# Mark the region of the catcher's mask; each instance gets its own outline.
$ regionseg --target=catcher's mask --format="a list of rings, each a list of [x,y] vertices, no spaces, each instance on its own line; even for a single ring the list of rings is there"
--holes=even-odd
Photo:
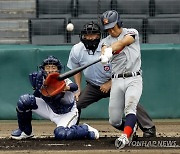
[[[108,11],[104,12],[101,16],[101,22],[104,28],[104,30],[107,30],[113,28],[116,24],[120,27],[124,26],[123,25],[122,20],[121,22],[120,16],[117,11],[113,10]]]
[[[99,25],[95,23],[93,21],[89,23],[88,23],[83,26],[83,29],[80,34],[80,39],[88,51],[88,54],[91,54],[89,50],[91,50],[93,54],[94,54],[94,53],[98,46],[100,41],[101,35],[101,31]],[[87,34],[98,34],[98,37],[95,39],[86,39],[85,35],[89,35]]]
[[[60,61],[61,60],[59,60],[55,57],[51,55],[49,56],[45,59],[44,59],[42,63],[39,67],[41,69],[45,72],[45,69],[44,69],[46,65],[53,65],[57,66],[58,70],[58,73],[60,73],[62,69],[62,65]]]

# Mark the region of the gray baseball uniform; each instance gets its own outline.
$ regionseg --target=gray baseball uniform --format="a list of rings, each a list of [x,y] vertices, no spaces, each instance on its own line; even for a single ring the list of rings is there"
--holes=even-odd
[[[100,86],[111,78],[111,68],[110,64],[104,65],[104,66],[99,62],[87,68],[83,71],[85,78],[88,82],[89,83],[82,92],[79,99],[77,106],[79,108],[84,108],[88,106],[93,103],[94,103],[103,98],[109,97],[109,93],[102,93],[98,86]],[[103,39],[101,43],[99,45],[94,54],[95,55],[89,55],[85,47],[81,41],[77,44],[73,46],[70,53],[67,65],[70,69],[74,69],[78,67],[82,66],[99,58],[100,54],[101,47],[102,43],[106,40]],[[138,103],[137,110],[137,117],[140,128],[150,128],[154,126],[154,124],[149,116],[142,106]],[[117,39],[113,40],[117,42]]]
[[[111,36],[110,35],[103,40],[105,45],[109,46],[113,43],[117,41],[122,39],[125,35],[134,35],[135,39],[134,43],[130,44],[131,45],[125,47],[120,53],[116,54],[113,55],[112,60],[112,84],[110,96],[109,111],[109,120],[112,125],[117,127],[121,125],[123,115],[123,111],[126,115],[131,113],[136,114],[136,108],[142,93],[142,77],[141,75],[137,75],[137,72],[139,72],[141,68],[141,57],[139,41],[139,35],[137,30],[133,29],[122,28],[122,33],[117,37],[116,38]],[[133,75],[132,77],[124,78],[118,78],[118,75],[125,73],[132,73]]]

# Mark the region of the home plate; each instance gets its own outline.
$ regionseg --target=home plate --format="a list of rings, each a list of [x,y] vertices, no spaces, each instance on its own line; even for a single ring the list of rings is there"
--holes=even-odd
[[[70,144],[59,144],[53,143],[55,144],[47,144],[45,145],[54,146],[66,146]]]
[[[90,147],[93,145],[89,144],[88,144],[83,146]]]

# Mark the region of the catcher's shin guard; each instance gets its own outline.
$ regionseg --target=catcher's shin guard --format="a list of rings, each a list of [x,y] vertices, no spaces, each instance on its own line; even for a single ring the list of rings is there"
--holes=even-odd
[[[17,103],[17,109],[16,107],[18,121],[19,129],[23,132],[24,132],[28,135],[30,135],[32,131],[32,127],[31,123],[32,117],[32,111],[30,110],[35,109],[39,108],[38,107],[36,103],[36,100],[34,95],[26,94],[22,95],[21,95]]]
[[[88,127],[88,133],[87,138],[92,140],[99,139],[99,134],[98,130],[88,125],[89,124],[84,123],[83,125]]]
[[[88,133],[88,127],[85,125],[74,125],[70,127],[71,131],[75,132],[74,133],[74,138],[77,139],[82,139],[87,137]]]
[[[77,125],[79,126],[75,125],[71,126],[68,130],[66,136],[67,139],[85,139],[83,138],[92,139],[98,139],[99,137],[99,133],[96,129],[92,127],[87,124],[83,124],[81,125]]]
[[[83,125],[77,126],[78,125],[74,125],[69,128],[67,126],[66,128],[62,126],[57,127],[54,131],[55,138],[57,139],[64,140],[79,139],[87,138],[89,134],[88,130],[88,126],[87,125]]]
[[[55,138],[61,140],[65,140],[66,139],[66,135],[67,133],[66,134],[67,131],[65,127],[62,126],[58,126],[60,127],[55,128],[54,133]]]
[[[18,108],[16,109],[17,111],[18,125],[20,130],[23,132],[25,132],[25,134],[30,135],[32,132],[32,127],[31,123],[32,117],[32,111],[24,112],[19,111]]]

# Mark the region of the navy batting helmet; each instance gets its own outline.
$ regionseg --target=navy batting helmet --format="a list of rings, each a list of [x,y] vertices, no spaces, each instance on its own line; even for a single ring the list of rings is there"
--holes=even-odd
[[[62,68],[62,64],[61,64],[60,60],[59,60],[55,57],[51,55],[49,56],[45,59],[44,59],[42,63],[39,67],[44,70],[44,66],[47,65],[56,65],[58,68],[59,72],[60,72]]]
[[[104,12],[101,16],[101,21],[103,26],[105,30],[112,28],[117,24],[119,27],[122,27],[122,20],[121,22],[120,17],[117,11],[113,10],[108,11]]]
[[[101,35],[101,31],[100,26],[92,21],[93,22],[88,23],[83,26],[83,30],[82,30],[80,35],[80,39],[85,46],[87,50],[88,49],[94,51],[95,51],[98,46],[98,45],[100,41]],[[87,40],[85,37],[86,34],[99,34],[99,37],[97,39],[91,40]]]

